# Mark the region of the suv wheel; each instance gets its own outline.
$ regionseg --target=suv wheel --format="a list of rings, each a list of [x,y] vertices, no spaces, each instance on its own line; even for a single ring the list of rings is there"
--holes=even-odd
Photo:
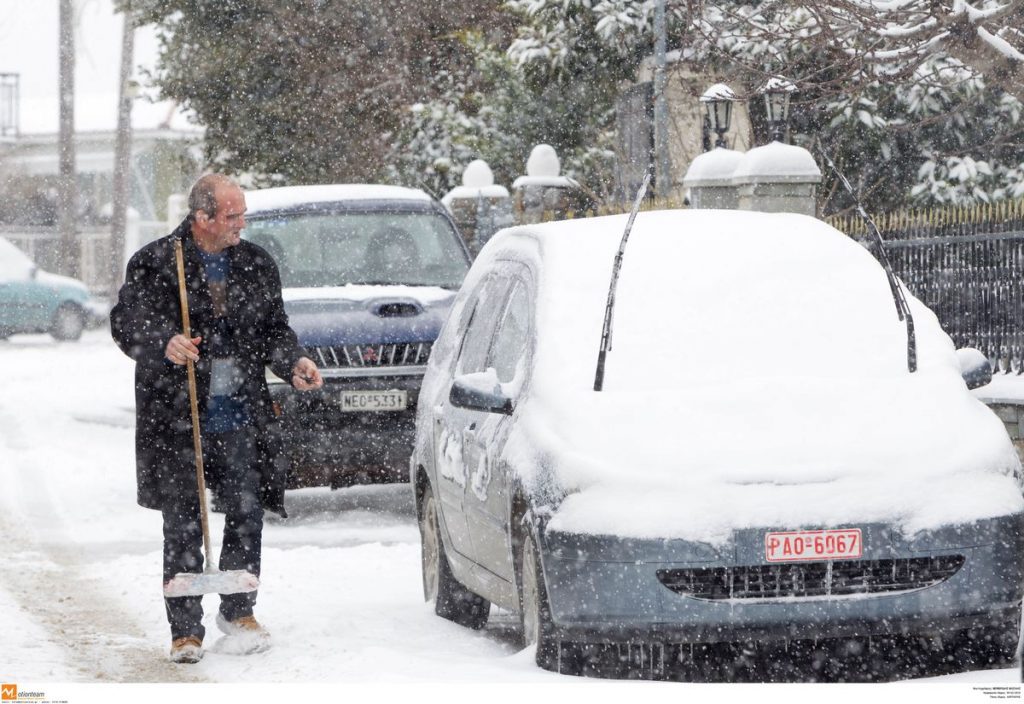
[[[51,325],[50,333],[58,341],[73,341],[79,339],[85,326],[84,316],[81,310],[71,304],[62,304],[55,313]]]
[[[490,602],[466,589],[451,573],[439,528],[436,501],[428,485],[424,493],[420,524],[422,555],[422,571],[425,601],[434,601],[435,614],[471,629],[481,629],[486,624],[489,614]]]

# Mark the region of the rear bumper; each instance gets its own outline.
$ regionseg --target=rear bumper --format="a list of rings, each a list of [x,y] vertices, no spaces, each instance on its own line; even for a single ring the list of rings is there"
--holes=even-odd
[[[703,599],[671,590],[658,579],[658,570],[763,564],[763,555],[748,546],[762,544],[762,532],[738,533],[733,544],[715,549],[681,541],[618,541],[605,537],[589,537],[548,532],[543,537],[542,560],[553,620],[560,638],[580,642],[629,642],[702,643],[881,636],[939,636],[972,628],[997,627],[1018,619],[1024,587],[1024,513],[955,526],[905,540],[885,526],[864,526],[865,560],[880,560],[948,555],[964,555],[964,564],[954,575],[932,586],[889,593],[868,593],[843,596]]]

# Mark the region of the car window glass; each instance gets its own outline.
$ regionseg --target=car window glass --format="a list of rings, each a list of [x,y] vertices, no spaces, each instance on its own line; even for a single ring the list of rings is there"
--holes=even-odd
[[[23,281],[29,278],[33,265],[32,261],[25,253],[12,243],[4,239],[0,239],[0,281]]]
[[[502,309],[502,305],[510,282],[506,277],[496,276],[487,281],[481,289],[481,293],[465,332],[457,366],[457,374],[465,374],[483,371],[496,320]]]
[[[527,348],[529,329],[529,302],[528,293],[524,285],[520,282],[512,293],[494,337],[486,366],[494,368],[501,383],[511,382],[515,376],[517,365],[524,355]]]
[[[468,263],[459,243],[458,236],[446,218],[434,212],[346,212],[297,213],[268,218],[253,217],[245,230],[246,238],[266,249],[279,265],[283,287],[317,287],[356,284],[390,284],[429,285],[458,288],[468,269]]]

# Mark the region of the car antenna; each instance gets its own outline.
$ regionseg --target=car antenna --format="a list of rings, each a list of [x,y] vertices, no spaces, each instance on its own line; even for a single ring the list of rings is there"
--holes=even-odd
[[[819,138],[817,142],[818,149],[827,163],[854,201],[857,213],[865,223],[874,237],[873,243],[876,256],[885,270],[900,321],[906,321],[907,335],[907,363],[909,372],[914,373],[917,368],[916,337],[913,319],[908,302],[899,281],[893,272],[892,267],[884,248],[884,241],[877,226],[867,213],[851,185],[824,149]]]
[[[600,348],[598,358],[594,386],[594,391],[602,391],[603,385],[606,353],[611,350],[613,309],[618,278],[621,267],[625,245],[651,179],[651,171],[648,170],[638,192],[616,255],[614,261],[603,325]]]

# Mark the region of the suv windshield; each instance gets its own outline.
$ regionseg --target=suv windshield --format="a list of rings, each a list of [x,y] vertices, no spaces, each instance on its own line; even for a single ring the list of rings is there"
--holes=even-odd
[[[335,286],[354,284],[397,284],[459,288],[468,268],[468,260],[457,240],[458,235],[443,216],[430,212],[345,212],[290,213],[269,217],[253,216],[248,223],[244,237],[269,251],[279,267],[283,288]]]

